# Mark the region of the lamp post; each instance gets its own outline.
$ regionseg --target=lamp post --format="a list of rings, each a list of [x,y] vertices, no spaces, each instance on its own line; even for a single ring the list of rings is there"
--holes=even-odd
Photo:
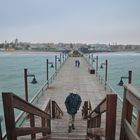
[[[98,56],[95,56],[97,57],[92,59],[92,63],[95,62],[96,59],[96,75],[97,77],[98,67]]]
[[[61,52],[60,55],[60,59],[59,57],[60,64],[60,68],[61,66]]]
[[[34,74],[29,74],[27,73],[27,69],[25,67],[24,72],[24,76],[25,90],[25,99],[28,103],[28,77],[33,77],[33,79],[31,83],[34,84],[38,83],[37,82],[37,81]]]
[[[106,85],[108,74],[108,60],[105,60],[105,63],[101,63],[101,64],[100,68],[103,69],[103,65],[105,65],[105,85]]]
[[[130,69],[128,72],[128,76],[121,76],[120,78],[120,82],[118,84],[119,86],[123,86],[124,83],[122,79],[128,79],[128,84],[131,84],[132,80],[132,71]]]
[[[61,61],[59,57],[57,56],[55,56],[55,71],[57,71],[57,61],[59,61],[61,65],[61,62],[60,61]]]
[[[52,62],[49,62],[48,58],[46,61],[46,78],[47,82],[49,78],[49,63],[50,64],[52,65],[50,67],[53,68],[54,68],[54,66]]]

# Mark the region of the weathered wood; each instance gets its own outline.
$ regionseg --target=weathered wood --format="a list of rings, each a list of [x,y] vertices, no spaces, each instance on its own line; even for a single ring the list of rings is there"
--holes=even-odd
[[[139,138],[138,136],[134,131],[130,125],[127,120],[124,120],[124,126],[126,134],[128,138],[128,140],[140,140],[140,136]]]
[[[140,95],[139,97],[138,92],[140,92],[140,91],[131,85],[125,85],[124,88],[124,92],[123,107],[122,114],[121,129],[120,140],[136,140],[140,139],[139,135],[140,133],[140,129],[139,131],[140,125],[140,120],[139,116],[140,106]],[[134,131],[131,125],[132,117],[133,106],[138,110],[137,123],[137,132]]]
[[[103,128],[90,128],[86,131],[89,133],[94,137],[95,136],[99,136],[102,137],[100,136],[105,137],[105,129]]]
[[[82,113],[83,119],[87,119],[88,113],[88,107],[89,109],[88,101],[85,101],[82,109]]]
[[[106,99],[107,103],[105,104],[107,104],[106,111],[106,130],[105,128],[106,134],[106,138],[104,139],[109,140],[115,140],[116,123],[116,114],[117,100],[117,95],[115,94],[110,95],[112,94],[108,95],[107,95]]]
[[[138,136],[140,137],[140,112],[138,112],[137,117],[136,126],[137,124],[136,128]]]
[[[17,140],[15,126],[15,119],[13,107],[14,106],[13,103],[13,94],[9,93],[2,93],[3,100],[3,104],[4,110],[5,120],[7,135],[7,139],[10,140]]]
[[[38,127],[32,127],[34,128],[30,127],[25,127],[23,128],[16,128],[16,135],[18,136],[22,136],[32,134],[43,132],[48,132],[48,128]]]
[[[88,122],[87,120],[89,130],[93,130],[90,128],[98,128],[96,127],[100,128],[101,126],[101,117],[102,113],[106,111],[106,119],[105,123],[106,121],[105,134],[105,140],[115,140],[115,136],[116,124],[116,113],[117,99],[117,95],[115,94],[108,94],[105,99],[104,98],[98,106],[97,104],[97,106],[88,117]],[[95,135],[95,139],[98,140],[100,140],[100,136],[99,135]],[[89,136],[92,135],[94,135],[87,132]]]
[[[48,132],[50,133],[50,124],[48,124],[49,127],[48,127],[45,125],[46,123],[46,120],[49,120],[47,123],[50,123],[50,121],[51,116],[45,112],[36,107],[25,101],[20,98],[12,93],[2,93],[3,99],[4,109],[6,125],[7,135],[7,139],[10,140],[16,140],[17,138],[17,136],[21,136],[31,134],[31,139],[35,139],[36,138],[35,133],[37,133],[42,132],[44,136]],[[20,109],[29,113],[30,121],[30,129],[29,127],[23,128],[16,128],[16,124],[14,114],[14,108],[16,108]],[[34,115],[37,115],[42,118],[42,126],[40,127],[35,127],[35,120]]]
[[[30,120],[30,127],[35,127],[35,118],[33,114],[29,114]],[[31,139],[35,139],[36,138],[35,134],[31,134]]]
[[[126,98],[126,100],[130,102],[133,106],[135,106],[138,111],[140,111],[140,99],[135,96],[134,95],[134,94],[129,91],[127,91]]]
[[[18,109],[23,110],[28,113],[30,113],[36,115],[41,115],[41,116],[49,119],[50,118],[49,114],[48,114],[41,110],[31,104],[27,102],[15,95],[13,95],[13,107]]]

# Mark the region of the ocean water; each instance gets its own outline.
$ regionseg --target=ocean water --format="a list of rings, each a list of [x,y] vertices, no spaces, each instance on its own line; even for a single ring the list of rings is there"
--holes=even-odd
[[[55,58],[55,55],[59,56],[61,54],[57,53],[35,52],[16,52],[8,53],[0,52],[0,115],[4,116],[3,115],[2,99],[1,94],[3,92],[12,92],[21,97],[24,98],[24,68],[27,68],[29,74],[35,74],[38,83],[34,85],[30,83],[32,80],[32,78],[28,77],[28,81],[29,101],[33,97],[44,83],[46,80],[46,59],[49,59],[50,62],[54,62]],[[123,76],[128,76],[128,71],[132,69],[132,83],[138,87],[139,89],[140,87],[140,63],[139,65],[140,57],[140,53],[130,52],[121,52],[117,53],[95,53],[94,52],[93,57],[99,56],[99,67],[102,62],[103,64],[107,58],[108,62],[108,82],[122,98],[123,94],[123,87],[118,86],[118,82],[120,81],[120,77]],[[99,68],[99,72],[104,79],[104,77],[105,69],[101,69]],[[54,69],[49,68],[49,76],[53,75]],[[96,63],[94,61],[93,66],[96,67]],[[124,82],[127,83],[127,79],[123,79]],[[58,65],[59,67],[59,62]]]
[[[12,92],[17,95],[23,98],[25,98],[24,89],[24,68],[27,68],[28,70],[28,74],[35,74],[38,84],[31,84],[32,78],[33,77],[28,77],[28,88],[29,100],[33,99],[32,98],[37,92],[44,83],[45,83],[46,79],[46,59],[49,59],[49,62],[53,62],[54,64],[55,59],[55,55],[60,56],[60,53],[56,53],[38,52],[0,52],[0,114],[1,115],[3,116],[3,112],[2,95],[1,93],[4,92]],[[49,66],[49,78],[54,72],[54,68],[50,68]],[[58,68],[59,66],[59,61],[58,63]]]
[[[123,87],[119,86],[118,85],[121,76],[125,76],[128,77],[128,71],[131,70],[132,72],[132,84],[140,88],[140,57],[140,53],[132,52],[115,52],[113,53],[94,53],[93,55],[94,57],[98,56],[99,60],[99,70],[100,76],[101,74],[104,79],[105,70],[105,66],[104,64],[104,69],[100,69],[100,65],[106,61],[104,60],[108,60],[108,82],[118,94],[122,97],[123,97]],[[128,79],[123,79],[124,84],[125,83],[128,83]],[[94,61],[93,66],[96,67],[96,63]]]

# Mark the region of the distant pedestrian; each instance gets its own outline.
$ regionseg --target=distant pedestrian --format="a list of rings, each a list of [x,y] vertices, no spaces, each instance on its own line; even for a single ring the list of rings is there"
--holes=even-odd
[[[80,62],[81,61],[77,60],[77,66],[80,67]]]
[[[78,61],[76,59],[75,61],[75,65],[77,68],[77,65]]]
[[[74,123],[75,121],[75,116],[80,107],[82,101],[80,95],[77,94],[77,90],[75,88],[67,97],[65,101],[65,105],[68,113],[69,115],[69,122],[68,131],[69,133],[73,130],[71,129],[75,129]]]

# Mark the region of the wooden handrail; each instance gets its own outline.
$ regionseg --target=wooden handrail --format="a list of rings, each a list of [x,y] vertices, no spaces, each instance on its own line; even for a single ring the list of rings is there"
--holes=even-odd
[[[87,120],[87,133],[89,137],[95,137],[96,139],[100,139],[101,136],[104,136],[105,138],[105,140],[115,140],[116,121],[116,113],[117,99],[117,95],[115,94],[108,94],[96,107],[89,115],[88,113]],[[104,112],[106,113],[105,122],[105,128],[101,128],[101,117]]]
[[[2,93],[4,109],[5,120],[7,135],[7,139],[10,140],[16,140],[18,136],[23,136],[29,134],[31,134],[31,139],[35,139],[36,137],[35,133],[39,133],[41,132],[43,136],[46,136],[49,132],[50,134],[50,127],[51,119],[51,115],[43,111],[29,103],[20,98],[12,93]],[[30,121],[30,127],[22,128],[20,128],[16,127],[14,111],[14,108],[24,111],[28,113],[29,113]],[[37,116],[41,118],[42,122],[40,127],[36,127],[35,124],[35,116]]]
[[[52,118],[62,118],[63,114],[63,112],[55,101],[52,101]]]
[[[128,85],[124,85],[124,96],[123,103],[122,118],[121,127],[120,140],[140,140],[140,90],[134,86],[130,84],[126,84]],[[134,125],[133,127],[131,126],[132,122],[133,114],[133,109],[134,107],[137,111],[137,117],[136,117],[137,119],[135,129],[134,131]]]

